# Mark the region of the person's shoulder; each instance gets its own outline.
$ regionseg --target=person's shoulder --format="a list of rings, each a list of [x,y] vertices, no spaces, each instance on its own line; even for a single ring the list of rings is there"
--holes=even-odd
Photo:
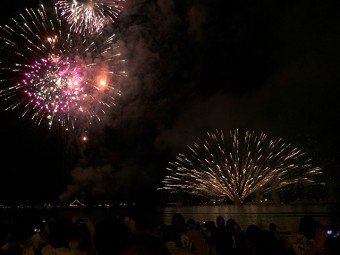
[[[177,247],[172,247],[172,249],[170,249],[170,253],[172,254],[181,255],[194,255],[194,252],[187,250],[181,247],[175,246]]]
[[[297,244],[305,243],[308,242],[308,238],[301,234],[297,233],[292,233],[294,234],[290,234],[287,238],[286,241],[287,243],[292,245]]]
[[[158,237],[157,237],[152,234],[143,232],[139,232],[141,233],[132,234],[125,244],[123,246],[121,250],[118,254],[121,255],[147,255],[145,254],[152,255],[170,255],[169,251],[166,245],[163,241],[163,240]]]
[[[86,252],[84,251],[82,251],[78,249],[73,249],[65,247],[60,247],[62,248],[58,248],[54,249],[54,255],[86,255]],[[44,255],[43,253],[42,255]]]
[[[182,233],[181,236],[180,241],[185,250],[190,250],[188,251],[192,250],[193,242],[192,244],[192,239],[189,235]]]
[[[41,250],[41,255],[47,255],[54,254],[55,252],[55,248],[54,248],[49,244],[47,245],[45,245]]]
[[[190,237],[200,234],[201,236],[201,232],[198,230],[194,229],[190,229],[184,234],[187,235],[189,237]]]

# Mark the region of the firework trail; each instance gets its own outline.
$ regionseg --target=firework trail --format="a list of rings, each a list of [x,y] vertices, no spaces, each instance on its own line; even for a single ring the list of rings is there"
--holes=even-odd
[[[122,78],[125,74],[123,67],[124,60],[120,57],[118,44],[115,40],[115,36],[100,33],[94,37],[88,38],[67,32],[67,29],[58,15],[56,10],[48,15],[42,4],[37,10],[27,9],[18,19],[12,19],[12,25],[0,26],[0,53],[2,58],[0,64],[0,97],[9,103],[5,110],[23,108],[22,116],[29,116],[36,124],[47,123],[50,129],[55,123],[68,130],[76,127],[77,121],[82,127],[86,124],[91,124],[94,119],[99,120],[115,105],[120,93],[118,88]]]
[[[57,1],[55,5],[60,12],[63,17],[65,18],[69,25],[71,30],[74,32],[82,34],[92,34],[100,32],[105,26],[116,21],[123,7],[125,0],[61,0]]]
[[[211,132],[207,132],[207,139],[203,140],[199,139],[192,146],[188,146],[190,152],[188,155],[178,154],[175,162],[170,162],[171,167],[167,168],[168,174],[163,181],[163,187],[159,190],[168,190],[175,193],[182,192],[210,198],[220,198],[237,203],[245,201],[249,196],[255,192],[260,191],[264,194],[274,191],[282,191],[291,185],[299,183],[308,184],[317,184],[312,178],[316,175],[322,174],[321,168],[312,166],[311,159],[305,158],[305,153],[300,150],[282,142],[282,139],[269,139],[266,134],[261,133],[257,136],[254,132],[246,131],[243,139],[239,134],[239,130],[230,131],[231,140],[226,140],[222,131]]]

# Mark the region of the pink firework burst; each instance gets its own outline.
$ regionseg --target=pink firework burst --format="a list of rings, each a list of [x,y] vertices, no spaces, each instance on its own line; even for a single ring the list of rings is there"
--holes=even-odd
[[[120,95],[120,84],[125,74],[123,67],[124,60],[120,57],[119,48],[119,43],[115,40],[115,36],[100,33],[90,38],[69,32],[67,28],[56,12],[48,14],[42,4],[37,10],[27,9],[25,13],[20,15],[20,20],[12,19],[12,25],[0,26],[0,53],[4,61],[0,62],[1,78],[0,96],[9,103],[6,109],[23,109],[22,116],[28,116],[38,124],[48,123],[49,129],[57,123],[67,130],[76,128],[78,121],[83,128],[85,123],[90,124],[95,120],[99,120],[116,104],[116,100]]]

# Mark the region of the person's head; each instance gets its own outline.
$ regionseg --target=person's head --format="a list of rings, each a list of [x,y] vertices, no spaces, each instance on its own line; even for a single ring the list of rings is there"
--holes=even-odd
[[[51,246],[55,248],[68,247],[72,235],[73,229],[73,224],[71,219],[65,218],[61,218],[53,221],[50,221],[48,227],[49,231],[48,236]]]
[[[201,223],[198,221],[195,222],[195,227],[197,230],[201,230],[202,228]]]
[[[127,224],[126,224],[120,219],[114,217],[112,218],[104,219],[98,223],[97,222],[94,238],[95,245],[98,253],[98,255],[116,254],[120,250],[122,246],[130,236],[131,234],[130,230]]]
[[[223,216],[220,215],[216,217],[216,225],[217,227],[221,227],[225,226],[225,220]]]
[[[187,225],[189,229],[194,229],[196,227],[196,223],[194,219],[193,218],[189,218],[187,221]]]
[[[275,232],[277,229],[277,225],[274,223],[269,223],[269,231],[271,231]]]
[[[175,213],[172,217],[171,221],[171,225],[175,228],[181,232],[185,232],[186,230],[186,223],[185,219],[183,215],[179,213]]]
[[[209,231],[213,231],[216,227],[216,225],[214,221],[205,221],[207,222],[203,222],[203,229],[209,232]]]
[[[226,225],[227,227],[234,228],[234,227],[236,223],[234,219],[231,218],[227,220]]]
[[[256,224],[252,224],[247,227],[246,232],[247,239],[253,243],[256,243],[259,239],[261,234],[261,230]]]
[[[181,233],[178,229],[171,225],[165,227],[163,233],[163,239],[165,243],[168,242],[172,242],[179,243],[181,238]]]
[[[320,228],[328,229],[329,227],[329,222],[325,219],[319,219],[317,222],[317,226]]]
[[[300,233],[308,238],[313,238],[315,235],[315,231],[317,226],[317,222],[312,216],[306,215],[301,218],[299,224],[299,231]]]

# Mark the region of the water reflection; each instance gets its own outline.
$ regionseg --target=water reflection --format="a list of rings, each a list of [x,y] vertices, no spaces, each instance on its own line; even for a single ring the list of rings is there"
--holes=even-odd
[[[332,224],[339,224],[340,220],[340,209],[336,209],[336,205],[328,204],[291,204],[289,205],[233,205],[211,206],[194,206],[172,207],[164,207],[161,209],[162,219],[165,224],[170,224],[171,220],[171,216],[175,213],[182,213],[186,219],[191,218],[201,222],[209,220],[215,220],[218,215],[223,215],[226,219],[231,218],[235,219],[244,231],[249,224],[256,224],[261,227],[267,228],[270,222],[276,223],[280,232],[285,232],[298,231],[298,226],[300,218],[305,215],[308,214],[312,216],[316,219],[324,219],[328,221]]]

